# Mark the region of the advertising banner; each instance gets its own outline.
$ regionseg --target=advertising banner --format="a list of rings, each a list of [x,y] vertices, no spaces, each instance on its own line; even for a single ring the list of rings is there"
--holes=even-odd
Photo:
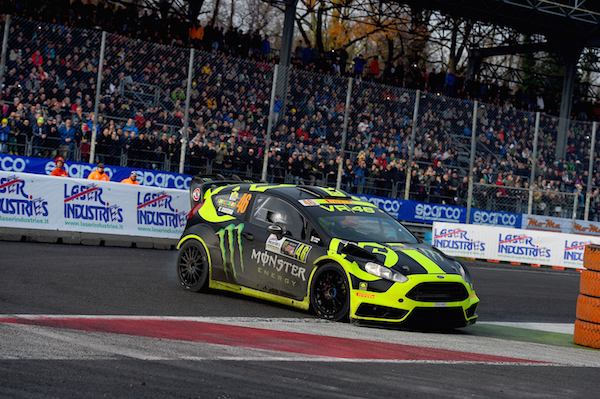
[[[513,229],[502,227],[491,228],[487,226],[445,223],[433,223],[432,241],[433,245],[448,255],[452,256],[494,260],[574,268],[583,268],[583,254],[586,245],[591,243],[600,244],[600,237],[529,230]]]
[[[357,197],[363,201],[372,203],[391,215],[395,218],[399,220],[403,220],[401,217],[401,210],[403,206],[407,201],[398,199],[392,199],[384,197],[380,197],[367,195],[358,195]]]
[[[422,223],[445,222],[462,223],[466,223],[467,208],[449,205],[421,203],[414,201],[406,201],[406,205],[402,207],[401,220],[407,220],[411,218],[410,222]]]
[[[576,234],[585,235],[596,236],[600,237],[600,222],[592,222],[588,221],[576,220],[573,225],[573,233]]]
[[[53,209],[51,204],[58,204],[60,192],[57,188],[57,185],[48,180],[44,181],[37,179],[35,175],[21,174],[13,174],[0,172],[0,226],[33,229],[56,229],[59,219],[58,209]]]
[[[476,224],[500,226],[515,228],[521,228],[522,224],[522,214],[494,211],[489,211],[471,208],[470,223]]]
[[[554,217],[538,215],[530,215],[528,214],[523,216],[521,229],[542,231],[564,233],[572,233],[573,222],[572,219]]]
[[[129,177],[131,171],[137,171],[137,180],[141,185],[168,188],[181,189],[188,190],[192,176],[183,174],[165,172],[106,165],[105,170],[112,182],[118,182]],[[6,154],[0,154],[0,170],[8,172],[30,173],[44,175],[50,175],[51,171],[55,168],[55,163],[53,159],[49,159],[33,157],[17,156]],[[96,164],[81,163],[66,161],[65,168],[71,178],[86,178],[96,168]]]
[[[190,208],[189,197],[187,190],[164,189],[135,185],[21,173],[11,173],[0,171],[0,226],[20,228],[98,233],[166,238],[179,238],[185,226]]]
[[[398,220],[409,222],[431,224],[436,221],[460,223],[466,223],[467,208],[441,204],[431,204],[414,201],[388,198],[366,195],[357,195],[362,200],[375,204],[381,209],[389,213]]]

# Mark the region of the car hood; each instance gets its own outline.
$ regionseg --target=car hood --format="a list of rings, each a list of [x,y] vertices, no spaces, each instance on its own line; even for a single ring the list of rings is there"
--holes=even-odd
[[[338,252],[346,255],[350,261],[351,260],[363,263],[369,262],[374,262],[391,268],[405,275],[418,274],[454,274],[461,275],[460,271],[461,267],[456,260],[447,256],[436,248],[427,243],[410,244],[386,243],[360,242],[362,243],[342,243],[342,245],[338,245]]]

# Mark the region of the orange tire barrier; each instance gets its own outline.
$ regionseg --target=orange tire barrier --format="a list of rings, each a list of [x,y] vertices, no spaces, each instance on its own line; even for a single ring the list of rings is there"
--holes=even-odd
[[[576,315],[577,319],[591,323],[600,324],[600,298],[591,297],[584,295],[579,295],[577,303]]]
[[[580,283],[580,294],[578,298],[576,312],[576,319],[574,333],[574,342],[580,345],[600,349],[600,245],[589,244],[585,247],[583,264],[586,269],[581,272]]]
[[[576,320],[575,323],[574,338],[574,342],[577,344],[588,347],[596,348],[600,349],[600,326],[599,324],[584,322],[586,321]]]
[[[580,284],[580,293],[588,296],[593,297],[600,298],[600,272],[587,270],[581,271]]]
[[[584,255],[584,267],[589,270],[600,271],[600,245],[589,244],[585,246]]]

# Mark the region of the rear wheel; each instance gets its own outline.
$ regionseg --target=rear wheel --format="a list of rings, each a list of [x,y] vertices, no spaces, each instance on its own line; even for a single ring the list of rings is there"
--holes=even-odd
[[[177,261],[177,272],[179,280],[182,286],[191,291],[200,291],[205,288],[209,271],[209,266],[208,257],[202,244],[198,240],[190,239],[183,244],[179,250]]]
[[[350,290],[346,274],[341,266],[332,263],[319,267],[315,273],[311,286],[310,298],[312,306],[316,314],[322,318],[334,321],[340,320],[347,317],[349,309],[350,299]]]

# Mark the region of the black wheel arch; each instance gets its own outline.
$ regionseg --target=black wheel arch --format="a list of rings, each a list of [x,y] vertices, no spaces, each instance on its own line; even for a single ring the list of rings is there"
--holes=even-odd
[[[188,236],[197,236],[201,238],[208,247],[213,247],[218,246],[218,240],[215,234],[214,228],[207,224],[195,224],[197,225],[191,226],[184,231],[180,239],[178,246],[181,246],[184,241],[191,238]]]

